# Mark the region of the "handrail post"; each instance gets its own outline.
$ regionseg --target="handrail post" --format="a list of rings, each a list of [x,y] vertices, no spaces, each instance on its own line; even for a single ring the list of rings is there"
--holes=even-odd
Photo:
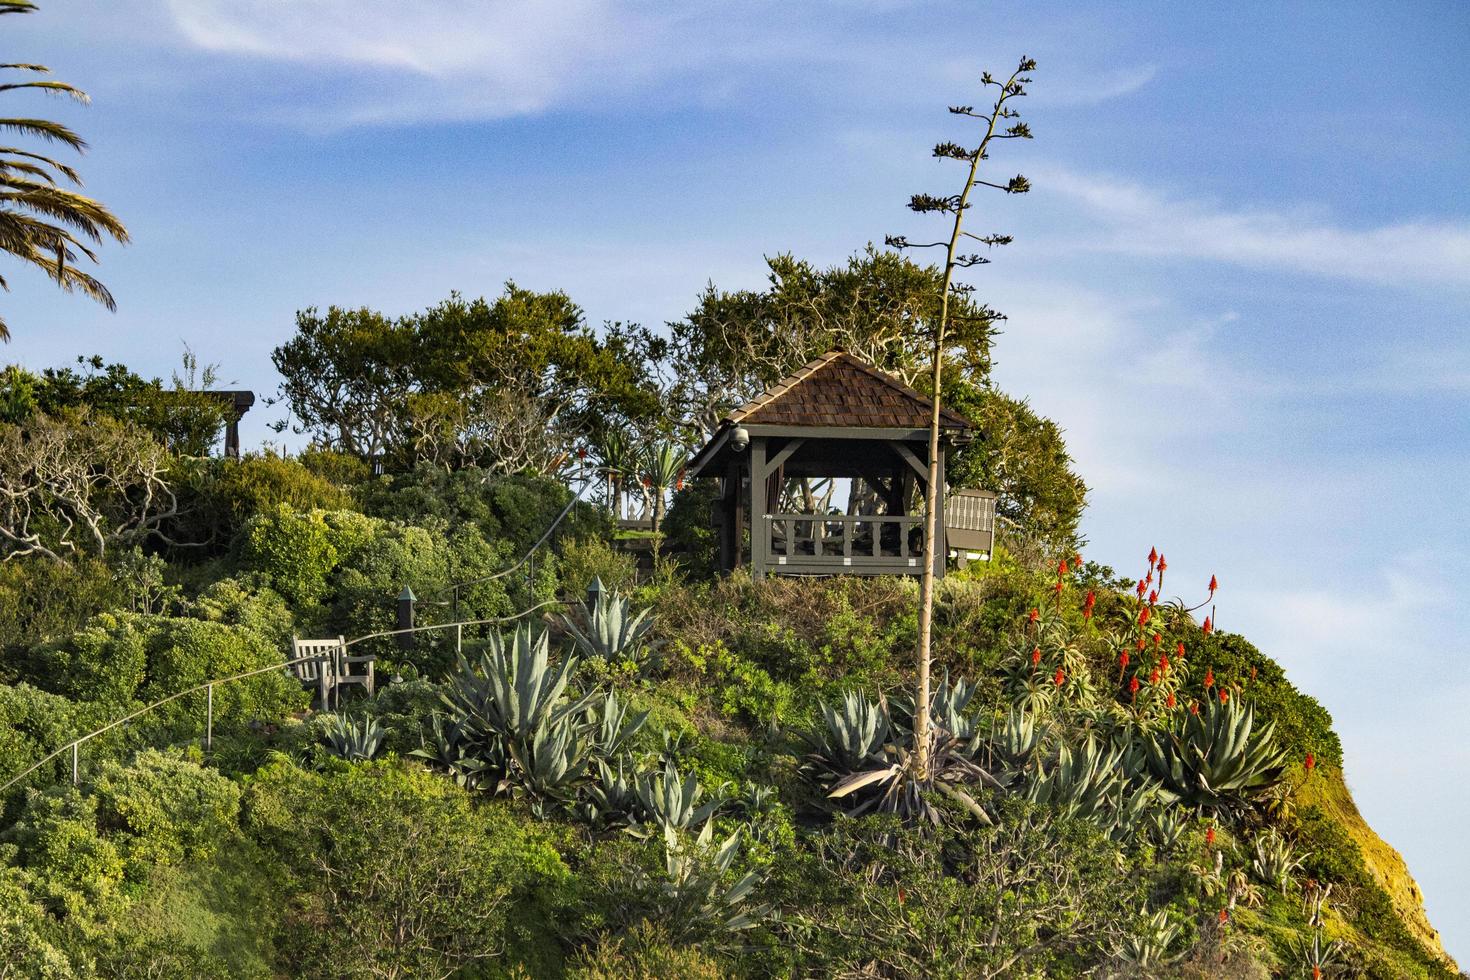
[[[72,770],[73,786],[79,785],[79,760],[78,753],[80,741],[74,741],[72,744]]]
[[[213,682],[206,687],[206,723],[205,746],[206,753],[212,749],[212,730],[213,708]]]
[[[456,654],[462,654],[463,634],[463,623],[457,622],[455,627],[456,633]]]

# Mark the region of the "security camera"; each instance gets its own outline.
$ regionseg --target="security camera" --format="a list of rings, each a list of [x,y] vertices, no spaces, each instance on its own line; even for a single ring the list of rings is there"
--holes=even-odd
[[[743,452],[748,448],[750,441],[750,436],[748,431],[743,427],[737,427],[732,431],[730,440],[732,448],[737,452]]]

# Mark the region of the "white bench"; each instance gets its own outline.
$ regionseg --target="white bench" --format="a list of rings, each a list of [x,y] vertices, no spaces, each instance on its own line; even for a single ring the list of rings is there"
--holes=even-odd
[[[361,684],[370,698],[375,692],[375,655],[348,656],[345,637],[326,639],[303,639],[293,636],[292,671],[304,685],[318,687],[320,705],[326,709],[334,699],[340,705],[340,690],[344,685]],[[359,674],[353,671],[354,665],[365,665],[365,670]]]

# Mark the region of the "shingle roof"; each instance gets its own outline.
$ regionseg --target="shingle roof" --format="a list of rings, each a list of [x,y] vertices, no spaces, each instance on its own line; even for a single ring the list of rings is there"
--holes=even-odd
[[[919,429],[929,427],[932,401],[891,376],[844,351],[831,351],[813,360],[748,403],[726,415],[725,422],[793,426],[828,426]],[[969,429],[972,425],[957,413],[941,408],[941,426],[950,429]]]

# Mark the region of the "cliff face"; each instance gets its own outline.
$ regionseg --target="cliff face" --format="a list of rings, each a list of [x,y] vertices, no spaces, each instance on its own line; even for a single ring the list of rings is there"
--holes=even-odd
[[[1360,851],[1364,867],[1373,882],[1386,893],[1396,914],[1410,935],[1453,972],[1460,968],[1444,949],[1438,932],[1429,921],[1424,907],[1422,894],[1399,852],[1381,838],[1361,816],[1339,771],[1323,769],[1318,777],[1307,781],[1294,793],[1298,807],[1317,806],[1344,831]]]

